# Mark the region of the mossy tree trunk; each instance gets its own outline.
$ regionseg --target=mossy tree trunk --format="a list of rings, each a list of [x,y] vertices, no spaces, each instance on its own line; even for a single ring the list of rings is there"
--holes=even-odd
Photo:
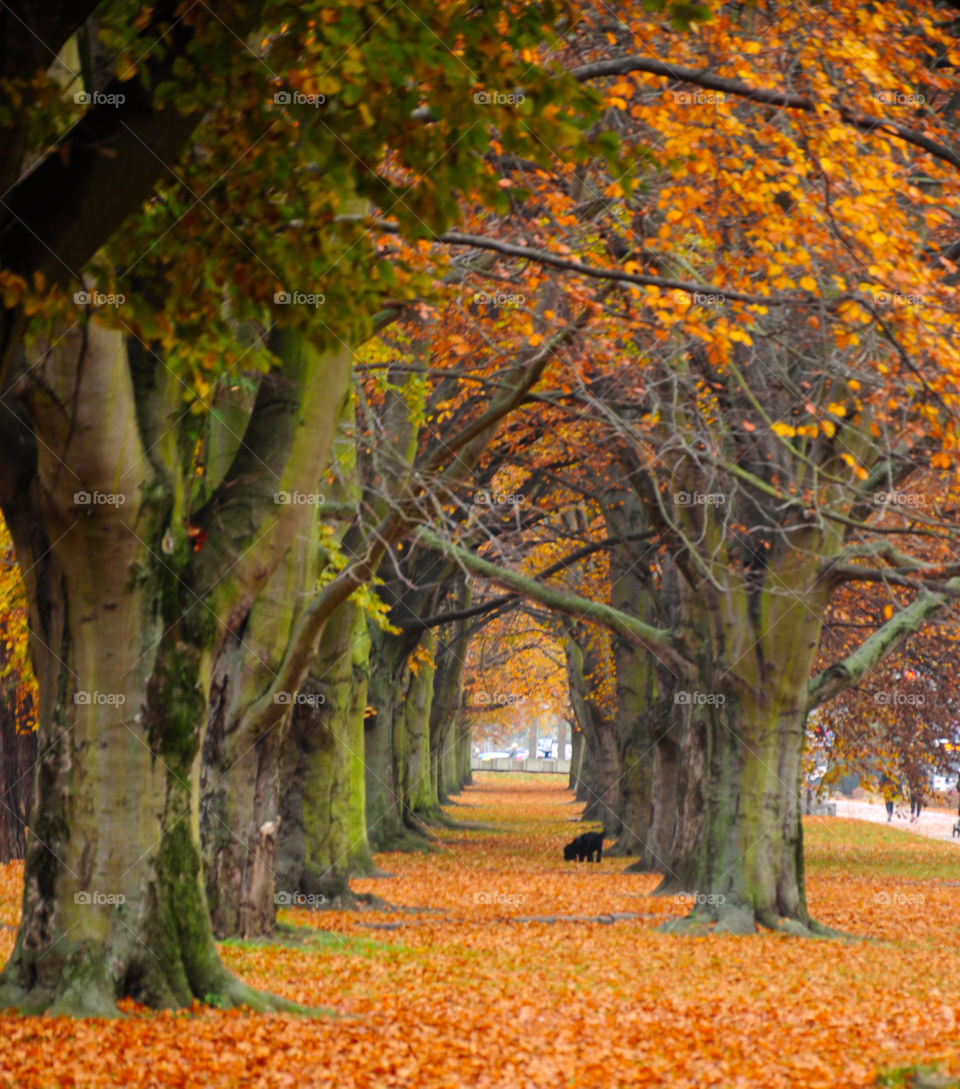
[[[303,690],[313,698],[294,707],[292,727],[284,747],[281,776],[284,785],[276,866],[278,903],[296,902],[295,897],[320,897],[317,904],[332,904],[349,897],[349,879],[374,870],[366,833],[364,754],[364,721],[369,673],[369,639],[366,614],[361,606],[348,601],[328,620],[310,677]]]
[[[110,1016],[123,995],[156,1007],[178,1007],[199,999],[273,1009],[290,1004],[247,988],[222,967],[215,945],[203,881],[199,833],[199,761],[213,660],[241,622],[265,577],[287,551],[296,528],[284,516],[263,527],[280,472],[307,435],[300,412],[306,361],[301,359],[286,372],[289,386],[277,394],[277,371],[265,376],[231,472],[203,506],[189,508],[194,441],[180,445],[181,385],[142,350],[91,320],[30,351],[40,362],[17,389],[21,426],[0,428],[0,500],[23,567],[31,616],[31,653],[38,681],[40,765],[26,857],[23,912],[14,950],[0,978],[0,1003],[31,1011]],[[186,522],[208,535],[202,547],[190,547]]]
[[[367,818],[367,831],[371,848],[375,850],[386,850],[405,838],[403,798],[404,771],[403,767],[404,753],[403,737],[397,735],[402,729],[401,711],[403,695],[401,688],[404,678],[407,659],[418,641],[415,636],[389,634],[370,621],[370,676],[368,698],[372,713],[365,721],[364,740]]]
[[[701,919],[716,921],[721,930],[751,933],[756,924],[807,933],[813,925],[807,909],[803,879],[802,829],[799,793],[810,671],[815,659],[828,592],[814,576],[819,562],[809,557],[822,549],[791,553],[765,580],[745,578],[738,588],[729,581],[721,594],[701,585],[693,595],[710,638],[700,641],[696,688],[677,692],[688,717],[679,753],[678,820],[672,855],[673,873],[665,877],[660,892],[683,890],[698,894],[691,922]]]
[[[655,701],[657,684],[655,659],[619,632],[611,637],[616,685],[616,729],[622,755],[620,787],[617,800],[620,826],[616,843],[610,853],[629,856],[646,854],[653,814],[654,747],[649,718]],[[624,543],[610,550],[611,605],[624,612],[650,620],[652,611],[644,577],[648,572],[648,565]],[[618,521],[610,525],[612,533],[621,529]]]
[[[430,715],[430,742],[432,773],[434,780],[434,791],[439,803],[446,802],[450,794],[457,793],[462,786],[457,761],[457,729],[462,701],[464,664],[466,655],[468,621],[464,619],[440,627],[436,635],[434,689]],[[458,606],[464,608],[470,605],[469,591],[461,579],[461,586],[456,598]]]
[[[312,697],[307,689],[276,692],[265,716],[261,700],[276,678],[301,611],[313,595],[320,563],[318,521],[321,471],[325,468],[337,426],[346,409],[352,354],[342,345],[321,354],[310,351],[298,340],[291,341],[288,351],[307,351],[301,406],[303,418],[310,421],[311,437],[294,451],[274,491],[290,500],[276,505],[295,526],[298,534],[222,647],[214,666],[201,773],[202,808],[201,825],[208,900],[216,936],[259,936],[272,930],[275,921],[276,853],[281,818],[279,764],[293,706]],[[237,435],[235,420],[214,429],[211,450],[223,466],[229,461],[231,444],[222,434]]]
[[[458,718],[455,737],[456,769],[456,779],[459,790],[473,782],[472,769],[472,730],[462,713]]]
[[[584,754],[585,749],[583,732],[579,725],[575,723],[571,732],[571,765],[569,773],[569,789],[574,790],[579,799],[581,787],[581,776],[583,768]]]
[[[434,631],[423,632],[418,648],[420,655],[408,661],[403,686],[405,693],[401,709],[402,727],[394,736],[402,742],[401,760],[403,769],[403,810],[405,823],[416,828],[418,819],[435,817],[439,812],[439,803],[435,789],[435,780],[432,773],[430,728],[435,672],[433,657],[435,642]]]
[[[220,630],[202,603],[184,611],[178,598],[191,556],[183,533],[172,535],[174,501],[169,482],[153,461],[141,430],[149,413],[134,384],[124,336],[91,324],[70,329],[54,347],[33,346],[42,362],[21,393],[23,430],[4,429],[3,509],[23,567],[31,616],[31,654],[38,682],[40,764],[26,856],[22,917],[14,949],[0,980],[0,1002],[24,1011],[114,1016],[116,999],[126,994],[153,1006],[179,1006],[215,993],[229,1000],[250,992],[224,970],[215,948],[202,884],[198,835],[197,759],[211,655]]]

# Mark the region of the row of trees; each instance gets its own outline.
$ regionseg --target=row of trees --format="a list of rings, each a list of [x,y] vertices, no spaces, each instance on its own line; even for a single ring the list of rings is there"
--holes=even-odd
[[[954,489],[958,363],[951,204],[960,160],[951,149],[956,58],[946,9],[891,13],[826,4],[813,26],[781,5],[578,9],[574,20],[547,9],[237,4],[222,13],[152,6],[131,22],[116,5],[48,6],[34,31],[4,24],[4,201],[1,225],[0,502],[25,579],[36,682],[39,759],[20,933],[0,985],[2,999],[23,1009],[106,1014],[122,994],[162,1007],[202,998],[273,1007],[222,969],[213,937],[269,930],[278,890],[349,898],[349,876],[371,871],[370,849],[401,845],[469,775],[469,717],[460,713],[469,639],[517,608],[557,646],[586,755],[581,777],[590,808],[665,885],[710,894],[691,922],[750,932],[756,923],[807,933],[798,791],[807,711],[848,689],[957,593],[954,524],[932,510],[904,525],[879,513],[875,498],[931,467]],[[847,585],[884,584],[904,591],[870,638],[835,655],[820,638],[832,600]]]

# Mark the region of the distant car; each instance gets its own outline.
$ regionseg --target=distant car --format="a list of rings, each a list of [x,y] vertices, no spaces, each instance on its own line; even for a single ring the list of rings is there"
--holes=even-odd
[[[528,758],[529,754],[529,749],[518,749],[511,755],[517,760],[524,760]]]
[[[953,784],[947,776],[940,774],[935,774],[932,778],[932,787],[935,792],[946,792],[950,790]]]
[[[479,758],[482,761],[489,761],[497,759],[509,759],[512,753],[505,751],[489,751],[491,752],[482,753]]]

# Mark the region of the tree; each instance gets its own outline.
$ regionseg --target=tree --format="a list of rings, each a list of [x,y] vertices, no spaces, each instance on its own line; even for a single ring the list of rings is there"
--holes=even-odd
[[[592,357],[608,381],[577,376],[549,400],[592,419],[607,443],[620,440],[632,459],[628,480],[682,578],[677,622],[647,622],[547,586],[454,548],[467,567],[552,607],[606,623],[668,665],[684,724],[679,815],[666,890],[697,890],[706,896],[692,923],[752,932],[755,923],[807,933],[813,925],[804,900],[798,789],[806,710],[843,690],[955,593],[952,565],[929,566],[890,544],[896,529],[871,518],[875,494],[893,488],[918,464],[953,469],[957,359],[951,331],[956,300],[950,257],[931,267],[952,241],[941,202],[958,184],[948,135],[952,76],[926,66],[930,47],[951,48],[932,22],[873,25],[865,12],[839,12],[812,31],[793,16],[740,15],[725,9],[709,28],[712,51],[735,39],[739,80],[723,80],[708,70],[715,54],[695,38],[671,43],[672,65],[636,55],[591,62],[577,69],[582,78],[618,77],[608,93],[629,138],[656,144],[663,169],[642,204],[607,191],[615,208],[598,232],[631,256],[622,272],[553,249],[544,259],[583,277],[626,284],[603,310],[612,358]],[[891,568],[887,577],[909,580],[916,593],[871,640],[809,681],[828,603],[859,558]],[[922,88],[929,108],[921,132],[895,117],[911,101],[897,97],[887,111],[886,81],[905,79]],[[772,53],[785,48],[795,95],[782,90]],[[878,67],[865,73],[846,43],[855,38],[869,47]],[[843,85],[847,104],[834,111],[824,101],[822,87]],[[929,189],[911,184],[919,169],[931,175]],[[712,98],[683,86],[710,88]]]
[[[182,18],[168,5],[136,17],[110,4],[98,10],[98,43],[117,75],[82,86],[95,100],[77,121],[55,80],[39,78],[58,138],[52,152],[30,105],[5,114],[4,173],[12,185],[4,210],[2,356],[4,487],[0,502],[26,575],[42,757],[20,932],[3,977],[2,999],[26,1011],[109,1014],[124,993],[156,1006],[186,1005],[195,997],[273,1005],[228,975],[216,955],[201,875],[197,770],[214,660],[242,635],[305,522],[303,509],[277,507],[276,492],[315,494],[347,387],[351,348],[369,335],[391,294],[415,294],[414,273],[388,273],[363,225],[350,220],[356,199],[377,199],[416,231],[447,224],[458,186],[470,185],[493,203],[504,197],[479,156],[490,139],[473,98],[476,77],[519,82],[521,71],[545,108],[537,139],[515,111],[494,109],[504,140],[519,147],[573,140],[591,115],[590,96],[572,96],[584,113],[573,123],[546,108],[564,81],[533,70],[512,51],[541,29],[540,14],[466,16],[458,10],[399,11],[387,22],[378,6],[341,8],[319,22],[304,8],[239,4],[226,18],[200,10]],[[252,384],[248,410],[239,405],[239,439],[207,486],[199,469],[215,428],[209,409],[243,381]],[[7,76],[25,83],[37,78],[29,30],[4,23]],[[82,7],[47,12],[49,43],[59,50],[90,12]],[[299,683],[322,631],[318,625],[281,677]],[[371,576],[370,564],[361,564],[323,600],[333,607]],[[315,317],[321,296],[340,317],[334,330]],[[327,94],[338,96],[327,123],[312,108]],[[437,46],[444,37],[461,42],[459,56]],[[259,699],[250,713],[274,725]],[[297,92],[278,90],[272,72]],[[418,112],[432,101],[433,122]],[[26,156],[40,161],[24,176]]]

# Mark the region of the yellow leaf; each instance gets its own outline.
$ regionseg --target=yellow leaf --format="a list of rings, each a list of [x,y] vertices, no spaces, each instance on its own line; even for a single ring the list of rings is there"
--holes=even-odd
[[[797,433],[796,428],[781,421],[777,421],[772,426],[772,431],[780,437],[794,437]]]

